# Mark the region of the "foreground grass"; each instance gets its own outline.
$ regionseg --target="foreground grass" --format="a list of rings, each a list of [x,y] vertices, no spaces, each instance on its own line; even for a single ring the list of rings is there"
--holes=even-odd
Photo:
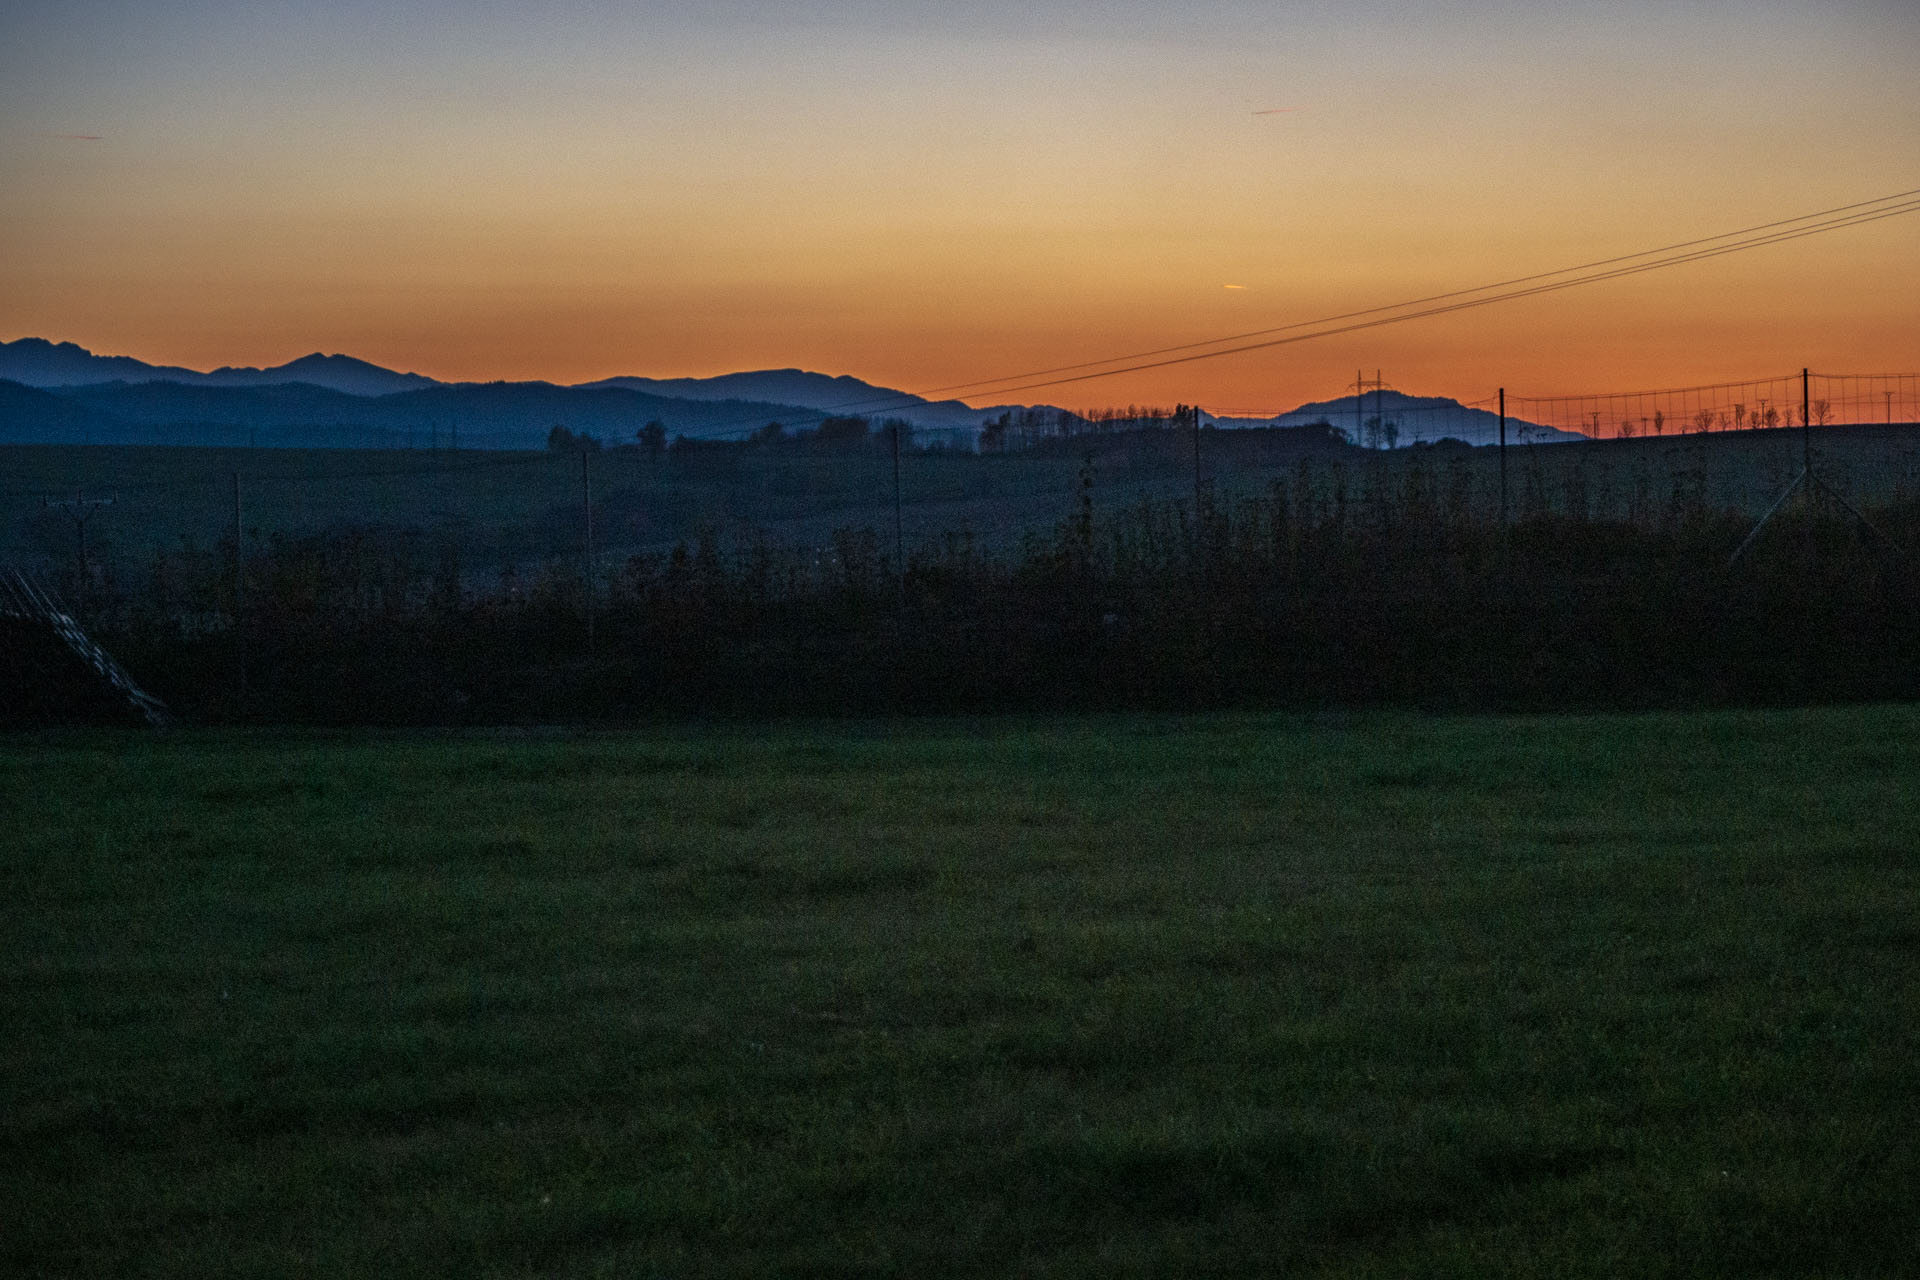
[[[1920,1093],[1913,1087],[1920,1018],[1920,710],[1517,720],[1225,718],[677,730],[586,737],[91,737],[1,741],[0,1205],[0,1271],[44,1275],[1166,1275],[1898,1275],[1920,1254]]]

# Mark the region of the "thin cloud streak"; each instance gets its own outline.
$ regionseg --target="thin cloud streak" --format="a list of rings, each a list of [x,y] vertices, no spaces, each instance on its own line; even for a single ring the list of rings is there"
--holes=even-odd
[[[52,133],[43,135],[51,139],[85,141],[96,141],[103,140],[103,135],[88,135],[73,133]]]

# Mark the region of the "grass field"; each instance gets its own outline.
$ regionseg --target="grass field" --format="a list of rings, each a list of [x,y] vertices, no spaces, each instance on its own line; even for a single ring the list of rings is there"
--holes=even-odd
[[[0,1272],[23,1275],[829,1275],[1909,1275],[1920,1252],[1920,708],[1525,719],[1260,717],[688,727],[603,734],[78,736],[0,739],[5,981],[0,998]]]
[[[434,545],[454,545],[488,581],[502,564],[535,565],[580,554],[582,482],[578,455],[546,453],[176,448],[153,446],[0,446],[0,562],[59,565],[77,555],[73,519],[42,504],[45,497],[113,496],[113,506],[94,511],[88,523],[89,555],[135,577],[156,550],[211,546],[231,534],[235,475],[240,481],[243,523],[251,542],[357,526],[415,531]],[[836,455],[742,450],[653,462],[636,450],[608,450],[592,459],[596,541],[613,566],[633,550],[693,539],[706,529],[764,528],[783,538],[819,542],[839,526],[893,527],[891,458],[878,448]],[[910,452],[903,461],[903,525],[919,542],[967,527],[1016,539],[1021,528],[1057,521],[1068,510],[1078,464],[1075,459]],[[1146,484],[1150,491],[1191,489],[1190,475],[1176,472],[1167,484]]]
[[[86,528],[90,563],[131,584],[143,578],[156,552],[213,547],[231,532],[237,475],[248,542],[256,551],[275,535],[302,537],[356,526],[408,533],[428,563],[439,548],[457,549],[476,586],[492,586],[501,567],[577,562],[582,540],[579,457],[543,453],[0,445],[0,561],[57,576],[77,564],[80,534],[69,511],[45,501],[113,497],[112,506],[91,508]],[[608,450],[592,460],[596,544],[607,572],[637,550],[662,550],[711,530],[734,536],[757,533],[800,546],[825,546],[839,528],[893,529],[893,471],[884,448],[845,453],[738,449],[654,462],[636,450]],[[1016,546],[1025,530],[1049,530],[1076,510],[1085,448],[1095,451],[1089,495],[1103,521],[1143,500],[1191,499],[1195,481],[1188,437],[1172,431],[1132,440],[1089,437],[1002,455],[908,451],[901,465],[902,530],[908,550],[931,549],[964,529],[987,547]],[[1803,457],[1800,432],[1774,429],[1511,449],[1509,506],[1516,517],[1548,513],[1653,524],[1684,507],[1758,517],[1797,474]],[[1204,434],[1201,473],[1222,499],[1296,481],[1301,457],[1311,456],[1313,488],[1353,504],[1357,515],[1402,501],[1410,468],[1483,521],[1495,520],[1499,509],[1498,450],[1331,450],[1232,430]],[[1816,436],[1822,475],[1857,505],[1873,507],[1920,492],[1920,435],[1912,425],[1827,427]]]

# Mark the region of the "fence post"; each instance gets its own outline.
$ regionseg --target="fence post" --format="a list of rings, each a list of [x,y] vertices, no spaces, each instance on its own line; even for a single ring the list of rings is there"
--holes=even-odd
[[[901,437],[902,422],[896,419],[890,427],[893,473],[893,500],[895,520],[895,566],[901,594],[904,599],[904,556],[901,475]]]
[[[584,525],[583,539],[586,645],[588,652],[592,652],[595,646],[595,610],[593,534],[590,474],[590,450],[583,444],[580,451]]]
[[[1803,366],[1802,383],[1803,453],[1803,466],[1810,470],[1812,465],[1811,452],[1810,417],[1810,375],[1808,369]]]
[[[232,626],[235,639],[235,656],[237,688],[244,709],[248,682],[248,671],[246,637],[242,617],[244,570],[241,475],[237,470],[232,473],[234,555],[232,587]]]
[[[1202,506],[1203,492],[1200,445],[1201,410],[1197,404],[1191,407],[1193,430],[1193,457],[1195,506],[1194,510],[1196,535],[1197,537],[1202,515]]]
[[[1500,517],[1503,528],[1509,524],[1508,472],[1507,453],[1507,421],[1505,391],[1503,386],[1499,391],[1499,472],[1500,494]]]

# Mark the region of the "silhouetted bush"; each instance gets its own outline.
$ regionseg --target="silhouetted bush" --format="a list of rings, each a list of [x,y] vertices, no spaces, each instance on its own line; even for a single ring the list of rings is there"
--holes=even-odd
[[[1057,529],[995,556],[957,535],[916,551],[896,573],[889,543],[867,528],[844,528],[818,548],[705,536],[658,556],[636,556],[596,589],[594,647],[587,648],[586,595],[577,567],[556,566],[485,592],[461,588],[458,566],[417,536],[361,528],[271,543],[247,560],[235,613],[230,550],[159,556],[146,600],[123,600],[98,614],[106,641],[152,690],[189,719],[411,723],[629,718],[660,714],[863,713],[1356,704],[1525,709],[1896,699],[1920,696],[1920,586],[1912,559],[1891,551],[1844,512],[1798,510],[1776,519],[1736,564],[1727,564],[1748,523],[1680,502],[1645,524],[1538,515],[1510,526],[1474,517],[1444,467],[1408,466],[1395,493],[1350,503],[1339,471],[1314,473],[1306,463],[1260,496],[1093,511],[1090,499]],[[1911,503],[1868,513],[1895,542],[1920,542],[1920,511]]]

